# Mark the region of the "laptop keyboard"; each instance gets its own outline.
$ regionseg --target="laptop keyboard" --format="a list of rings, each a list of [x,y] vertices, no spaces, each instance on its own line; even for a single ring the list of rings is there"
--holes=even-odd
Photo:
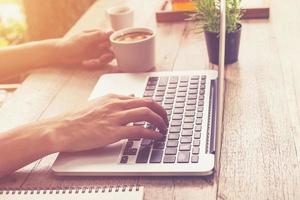
[[[143,97],[153,98],[158,103],[162,105],[168,114],[169,125],[167,133],[160,140],[146,139],[132,139],[128,140],[121,157],[120,163],[129,163],[129,156],[134,156],[136,163],[199,163],[200,144],[202,125],[203,111],[206,83],[206,75],[200,76],[191,76],[149,77]],[[156,127],[146,122],[135,122],[133,126],[142,126],[153,130],[158,131]]]

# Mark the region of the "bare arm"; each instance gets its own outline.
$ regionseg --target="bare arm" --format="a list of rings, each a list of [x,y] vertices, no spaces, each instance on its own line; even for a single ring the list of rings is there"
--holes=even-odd
[[[162,107],[151,99],[140,99],[132,97],[113,95],[109,95],[90,102],[75,112],[69,113],[39,122],[33,123],[4,132],[0,134],[0,178],[11,173],[16,170],[46,155],[57,152],[69,152],[86,150],[101,147],[118,141],[125,138],[159,138],[163,135],[155,131],[150,130],[140,126],[135,127],[131,126],[127,126],[128,123],[140,121],[147,121],[158,127],[161,133],[165,133],[167,128],[167,114]]]
[[[6,48],[0,49],[0,77],[5,78],[25,71],[29,69],[36,68],[42,66],[54,64],[58,59],[56,53],[57,39],[50,40],[46,40],[41,42],[34,42],[17,46],[14,46]]]
[[[109,62],[113,59],[113,54],[109,51],[110,44],[108,38],[111,33],[105,33],[98,30],[91,31],[87,31],[67,39],[53,39],[28,43],[16,46],[0,49],[0,80],[6,79],[11,76],[13,76],[26,71],[27,70],[50,65],[63,65],[68,66],[73,65],[80,66],[84,65],[96,67],[103,65]]]

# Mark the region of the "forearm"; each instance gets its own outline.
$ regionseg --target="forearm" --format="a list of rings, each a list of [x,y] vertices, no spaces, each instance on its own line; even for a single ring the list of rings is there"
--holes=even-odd
[[[24,71],[35,68],[47,65],[57,64],[59,54],[57,50],[57,43],[59,39],[53,39],[49,40],[46,40],[38,42],[33,42],[21,45],[0,49],[0,80],[5,79],[9,76],[15,75]]]
[[[27,125],[23,126],[10,130],[6,132],[0,133],[0,145],[1,149],[0,154],[0,178],[11,173],[16,170],[32,162],[49,154],[57,152],[55,145],[54,139],[52,133],[55,131],[53,127],[43,123],[34,123]]]

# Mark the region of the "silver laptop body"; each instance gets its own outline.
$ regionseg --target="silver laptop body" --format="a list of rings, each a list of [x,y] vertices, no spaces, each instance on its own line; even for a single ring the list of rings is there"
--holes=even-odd
[[[221,1],[221,25],[219,60],[219,73],[213,70],[191,71],[158,72],[135,74],[130,73],[114,74],[108,74],[101,77],[95,87],[90,97],[92,99],[111,93],[126,95],[133,94],[138,97],[151,96],[158,99],[163,106],[169,109],[170,126],[168,133],[163,141],[152,141],[136,140],[132,141],[124,140],[118,142],[102,148],[82,152],[72,153],[60,153],[52,167],[53,172],[57,175],[78,176],[203,176],[212,174],[218,166],[221,145],[222,127],[224,82],[225,21],[225,3]],[[179,115],[183,109],[181,125],[171,127],[174,115]],[[183,96],[179,85],[187,86],[186,99],[182,102]],[[166,90],[163,98],[159,88],[162,81],[166,86]],[[191,128],[191,121],[185,125],[185,117],[194,118]],[[174,94],[174,86],[168,93],[169,85],[174,85],[177,79],[177,86]],[[165,104],[167,99],[170,99],[170,95],[174,96],[173,100],[167,100],[172,106]],[[146,122],[144,126],[152,127]],[[177,109],[176,103],[182,106]],[[173,151],[166,150],[171,147]],[[149,92],[147,88],[153,89]],[[198,92],[195,94],[195,87]],[[194,106],[195,110],[190,110]],[[160,93],[161,96],[155,96]],[[181,108],[184,103],[184,109]]]

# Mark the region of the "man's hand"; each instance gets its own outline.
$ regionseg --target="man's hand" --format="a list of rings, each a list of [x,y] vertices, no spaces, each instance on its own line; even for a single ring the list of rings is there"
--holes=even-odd
[[[60,64],[67,65],[73,65],[89,67],[97,67],[102,66],[108,63],[114,59],[114,54],[110,51],[110,47],[109,36],[111,35],[111,31],[106,33],[99,30],[89,30],[91,31],[86,31],[72,37],[68,38],[63,38],[58,40],[57,45],[58,60]]]
[[[53,138],[55,149],[54,151],[63,152],[69,152],[86,150],[101,147],[118,141],[127,138],[150,138],[157,139],[166,133],[168,121],[166,111],[158,104],[151,99],[142,99],[128,96],[108,95],[92,101],[83,108],[78,111],[54,118],[43,124],[48,124],[53,130]],[[153,131],[140,126],[127,126],[130,122],[146,121],[156,126],[161,131],[159,132]]]

